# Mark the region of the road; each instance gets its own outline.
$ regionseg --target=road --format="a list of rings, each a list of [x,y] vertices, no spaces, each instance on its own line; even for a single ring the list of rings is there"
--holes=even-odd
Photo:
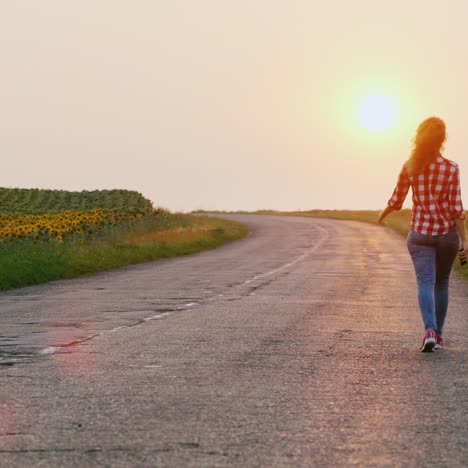
[[[90,277],[17,290],[0,294],[0,466],[132,466],[234,466],[238,467],[305,466],[468,466],[468,360],[465,355],[468,344],[467,284],[455,275],[452,280],[450,308],[446,330],[447,349],[429,354],[417,351],[423,331],[416,298],[414,275],[404,240],[389,229],[365,224],[318,219],[244,215],[228,216],[251,226],[250,237],[219,249],[184,258],[148,263]]]

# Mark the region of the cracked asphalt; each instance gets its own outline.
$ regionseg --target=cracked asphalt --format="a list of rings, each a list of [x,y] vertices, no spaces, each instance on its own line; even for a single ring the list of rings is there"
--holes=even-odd
[[[404,240],[390,230],[366,224],[319,219],[245,215],[225,216],[249,224],[252,235],[219,249],[188,257],[149,263],[81,279],[62,281],[0,294],[0,466],[88,467],[97,466],[240,466],[440,466],[468,466],[468,366],[465,350],[468,344],[467,284],[454,274],[446,330],[446,349],[432,353],[418,352],[423,331],[417,303],[414,273]]]

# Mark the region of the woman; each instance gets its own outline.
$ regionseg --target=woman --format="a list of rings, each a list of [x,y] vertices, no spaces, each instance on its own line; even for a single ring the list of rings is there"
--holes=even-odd
[[[448,305],[448,293],[449,277],[458,251],[462,259],[466,254],[467,243],[464,221],[465,215],[461,198],[459,171],[457,164],[441,156],[446,137],[445,123],[440,118],[432,117],[419,124],[410,158],[405,163],[399,175],[397,185],[386,207],[379,216],[378,223],[382,224],[385,217],[393,211],[400,210],[411,185],[413,207],[411,214],[411,230],[407,239],[407,244],[415,269],[418,287],[418,299],[425,330],[421,351],[426,352],[443,348],[443,331]]]

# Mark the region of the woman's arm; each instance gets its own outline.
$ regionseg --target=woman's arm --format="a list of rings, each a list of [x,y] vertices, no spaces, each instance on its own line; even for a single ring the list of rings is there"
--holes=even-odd
[[[468,247],[465,224],[464,220],[459,218],[455,218],[453,219],[455,223],[455,224],[461,239],[464,249],[467,249]]]
[[[401,209],[404,201],[409,190],[410,183],[406,167],[406,163],[400,172],[396,186],[393,192],[392,196],[388,202],[387,206],[380,214],[377,221],[379,225],[383,225],[384,218],[392,212],[397,211]]]
[[[462,243],[462,247],[466,250],[468,247],[466,235],[465,220],[465,213],[462,202],[460,184],[460,180],[459,169],[456,165],[455,171],[451,180],[448,194],[448,198],[451,218],[452,218],[455,224],[461,239]]]

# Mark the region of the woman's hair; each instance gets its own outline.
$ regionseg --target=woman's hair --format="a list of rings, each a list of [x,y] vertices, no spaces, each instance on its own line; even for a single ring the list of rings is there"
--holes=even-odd
[[[407,169],[410,176],[418,175],[427,165],[436,160],[443,148],[446,138],[446,126],[442,119],[435,117],[430,117],[422,122],[418,128],[414,140],[414,145],[409,158],[406,164]]]

